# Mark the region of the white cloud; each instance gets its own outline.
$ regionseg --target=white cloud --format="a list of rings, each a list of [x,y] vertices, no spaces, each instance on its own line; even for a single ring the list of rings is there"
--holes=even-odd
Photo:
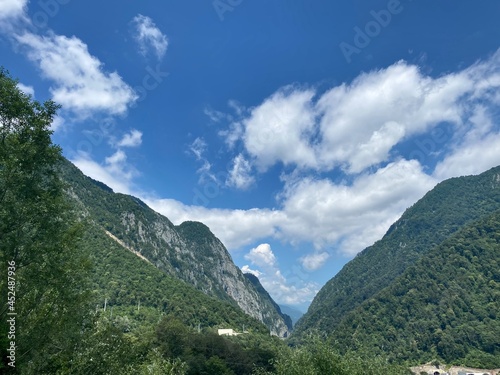
[[[402,141],[423,134],[443,122],[452,123],[457,131],[471,120],[470,115],[479,100],[498,105],[500,101],[500,50],[491,57],[460,71],[435,78],[423,74],[418,67],[401,61],[386,68],[362,74],[350,83],[341,84],[320,94],[313,90],[288,86],[278,90],[258,106],[252,109],[246,117],[231,122],[227,129],[219,132],[232,148],[241,139],[245,152],[252,157],[252,161],[261,172],[278,163],[319,171],[330,171],[340,166],[346,173],[355,174],[377,165],[391,160],[393,148]]]
[[[56,131],[61,128],[62,128],[65,122],[64,118],[60,116],[55,116],[51,125],[51,130],[55,132]]]
[[[447,178],[469,175],[475,175],[492,168],[500,165],[500,133],[489,135],[476,142],[469,144],[464,144],[457,148],[441,162],[436,166],[434,174],[440,181]]]
[[[188,220],[199,221],[207,225],[211,230],[224,244],[231,252],[256,242],[260,239],[277,236],[278,224],[287,218],[284,213],[278,210],[264,209],[251,209],[247,210],[231,209],[210,209],[205,207],[210,201],[210,197],[204,195],[202,191],[195,190],[193,196],[193,205],[187,205],[172,199],[160,199],[153,197],[140,197],[143,201],[155,210],[169,218],[176,225]]]
[[[251,174],[252,168],[250,163],[241,153],[233,161],[233,165],[229,173],[226,183],[228,186],[233,187],[244,190],[249,188],[255,181],[254,177]]]
[[[138,14],[132,21],[135,28],[135,38],[139,44],[142,55],[146,55],[149,49],[153,50],[159,60],[163,58],[166,52],[168,44],[167,37],[163,34],[150,17],[145,16]]]
[[[310,90],[296,90],[290,86],[278,91],[260,105],[252,110],[249,118],[244,120],[244,131],[243,138],[246,150],[251,156],[255,158],[257,167],[263,171],[279,161],[285,164],[296,164],[300,166],[314,166],[316,162],[314,153],[309,144],[310,139],[314,136],[314,114],[311,103],[314,93]]]
[[[0,22],[5,20],[10,19],[18,18],[23,16],[28,2],[28,0],[0,0]]]
[[[229,127],[229,129],[221,130],[218,132],[219,136],[223,137],[226,143],[230,149],[233,149],[238,141],[242,139],[244,134],[244,127],[242,123],[240,122],[232,122]]]
[[[250,250],[248,254],[245,255],[245,259],[249,260],[254,264],[263,267],[270,266],[272,267],[276,265],[276,258],[269,244],[262,244]]]
[[[196,158],[198,160],[202,160],[207,149],[207,144],[206,142],[203,138],[197,137],[189,147],[189,149],[193,154]]]
[[[233,119],[234,118],[230,115],[214,109],[210,107],[208,107],[204,109],[204,113],[212,122],[217,123],[218,123],[224,120],[228,121],[232,121]]]
[[[281,197],[281,208],[276,210],[255,208],[250,210],[210,209],[205,207],[213,197],[205,195],[202,190],[195,190],[193,196],[193,205],[188,205],[169,199],[142,198],[146,203],[178,224],[187,220],[203,221],[229,249],[233,251],[268,237],[277,238],[290,243],[311,242],[319,249],[332,245],[338,244],[340,251],[349,255],[354,255],[365,247],[380,239],[394,221],[411,205],[435,185],[438,181],[423,172],[419,163],[415,161],[399,160],[371,174],[367,173],[358,177],[352,185],[335,184],[326,179],[321,180],[305,179],[295,183],[288,183]]]
[[[196,171],[200,175],[199,180],[199,184],[208,182],[215,183],[218,190],[224,183],[224,181],[219,181],[217,177],[212,172],[212,165],[205,156],[208,147],[206,141],[202,138],[198,137],[190,144],[188,149],[191,154],[195,156],[196,160],[202,163],[201,167]]]
[[[104,183],[113,189],[115,192],[119,192],[125,194],[130,194],[129,187],[127,181],[123,181],[118,175],[118,177],[114,175],[104,166],[96,162],[89,158],[83,157],[78,157],[78,158],[71,160],[84,174],[94,179]]]
[[[295,183],[288,184],[283,195],[282,211],[287,217],[280,225],[279,236],[294,241],[303,241],[312,242],[319,250],[325,246],[339,243],[339,249],[352,256],[381,237],[391,224],[402,214],[404,210],[431,189],[437,182],[423,172],[419,163],[415,161],[400,160],[376,171],[358,176],[351,185],[335,184],[328,180],[303,179]]]
[[[321,126],[322,141],[319,152],[320,164],[327,169],[342,164],[349,173],[358,173],[369,167],[388,160],[390,149],[406,137],[424,132],[443,121],[459,124],[461,120],[462,108],[459,104],[459,100],[463,94],[472,89],[472,83],[465,74],[453,74],[435,79],[423,76],[416,66],[408,65],[402,61],[387,68],[360,75],[349,85],[345,84],[334,88],[323,94],[318,103],[318,109],[322,113]]]
[[[17,86],[21,91],[28,95],[31,95],[33,98],[35,94],[34,88],[31,86],[25,85],[21,83],[18,83]]]
[[[309,271],[313,271],[318,269],[322,267],[327,260],[329,259],[330,255],[326,252],[314,252],[316,253],[306,255],[306,256],[300,258],[302,265],[305,269]]]
[[[127,194],[132,194],[141,195],[133,189],[133,178],[137,176],[138,174],[137,170],[127,162],[127,157],[124,151],[119,150],[108,157],[106,157],[104,163],[99,163],[93,160],[89,155],[81,153],[75,159],[71,160],[84,174],[104,183],[110,187],[116,192]]]
[[[142,132],[139,131],[135,129],[132,129],[130,133],[125,134],[123,137],[117,144],[118,147],[137,147],[141,145],[142,143]]]
[[[292,165],[291,178],[283,178],[283,190],[277,198],[276,209],[254,208],[249,210],[206,208],[219,192],[220,184],[212,191],[194,188],[191,202],[183,203],[172,199],[138,196],[154,209],[178,224],[187,220],[203,221],[232,252],[273,238],[296,245],[304,242],[314,244],[316,251],[311,254],[301,254],[299,259],[305,270],[313,271],[322,266],[335,251],[352,256],[382,237],[390,226],[409,207],[444,178],[464,174],[479,173],[500,163],[500,136],[494,110],[500,79],[496,78],[500,58],[498,53],[490,59],[459,72],[438,78],[424,77],[416,67],[400,62],[386,69],[364,74],[350,84],[336,87],[316,99],[313,91],[294,88],[279,91],[250,112],[242,109],[238,113],[249,117],[234,121],[224,135],[233,147],[239,142],[246,148],[237,151],[230,172],[223,180],[242,187],[256,166],[262,171],[276,163]],[[270,245],[260,244],[245,256],[257,267],[243,267],[260,274],[261,281],[281,302],[304,299],[314,294],[315,286],[303,280],[291,285],[289,275],[282,276]],[[442,159],[431,176],[417,160],[406,160],[392,153],[393,146],[418,134],[422,137],[440,121],[452,123],[453,135],[439,151]],[[122,184],[130,192],[131,179],[124,155],[115,153],[102,165],[87,163],[87,169],[108,179],[110,186]],[[211,177],[210,166],[205,156],[208,146],[204,139],[198,137],[190,146],[190,151],[204,166],[199,170]],[[320,173],[313,176],[312,172],[330,170],[335,166],[343,166],[345,181],[335,182]]]
[[[40,36],[28,32],[14,37],[22,46],[26,48],[28,57],[37,64],[45,77],[56,83],[50,90],[53,96],[54,101],[62,105],[64,110],[70,110],[80,117],[87,117],[93,112],[102,112],[113,115],[124,114],[137,97],[132,88],[128,86],[116,72],[108,73],[103,71],[103,64],[95,57],[90,54],[86,44],[74,36],[70,38],[63,36],[51,34],[46,36]]]

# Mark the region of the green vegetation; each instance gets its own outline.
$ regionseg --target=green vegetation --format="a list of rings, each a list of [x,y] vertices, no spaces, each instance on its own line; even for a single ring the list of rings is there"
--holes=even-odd
[[[282,313],[267,292],[261,294],[234,264],[226,248],[203,223],[188,221],[176,227],[165,217],[155,212],[137,198],[121,194],[116,194],[105,185],[83,175],[77,168],[66,160],[61,166],[61,174],[70,187],[69,194],[81,211],[85,213],[87,219],[95,224],[97,232],[107,232],[115,237],[127,248],[141,254],[160,270],[176,279],[180,279],[206,294],[238,307],[238,304],[232,296],[238,296],[245,306],[258,306],[260,310],[253,316],[260,316],[267,327],[273,327],[274,331],[284,333],[292,327],[286,315]],[[84,242],[92,243],[93,239]]]
[[[275,372],[266,372],[262,370],[257,370],[255,374],[262,375],[276,374],[279,375],[322,375],[326,374],[343,375],[399,375],[412,374],[407,367],[387,363],[383,357],[376,357],[372,356],[364,357],[354,352],[341,353],[330,345],[316,336],[307,336],[305,339],[305,344],[299,347],[295,348],[284,347],[280,349],[278,356],[274,362]]]
[[[185,325],[195,328],[199,324],[203,327],[240,327],[244,325],[251,331],[256,333],[267,334],[267,329],[258,321],[245,314],[237,307],[231,304],[206,295],[186,283],[171,277],[131,252],[112,239],[92,223],[88,223],[81,246],[90,252],[93,266],[91,287],[93,291],[94,301],[102,309],[106,300],[108,307],[131,307],[136,310],[142,306],[152,308],[155,312],[157,321],[160,316],[172,314]]]
[[[391,226],[384,238],[360,253],[319,291],[308,311],[296,325],[294,335],[297,340],[306,332],[313,329],[329,333],[334,331],[346,316],[358,306],[375,295],[390,284],[409,267],[427,252],[441,243],[458,230],[468,224],[500,209],[500,186],[498,178],[500,166],[477,176],[454,178],[441,183],[405,212],[401,218]]]
[[[376,355],[387,355],[390,361],[409,361],[415,364],[428,362],[436,358],[445,363],[487,368],[500,368],[500,277],[500,210],[492,215],[466,227],[422,257],[414,266],[410,267],[389,286],[351,312],[332,334],[340,347],[356,350],[367,350]]]
[[[88,312],[88,274],[89,264],[87,254],[76,249],[81,228],[66,201],[62,183],[57,174],[56,165],[61,160],[60,149],[52,144],[50,126],[58,108],[56,104],[50,101],[40,104],[21,92],[5,70],[0,69],[0,267],[1,271],[0,290],[2,297],[0,335],[1,371],[6,373],[14,369],[7,364],[13,362],[8,350],[11,340],[17,347],[15,354],[15,365],[26,373],[42,373],[64,361],[71,354],[72,343],[78,340],[79,326]],[[7,314],[16,312],[14,336],[8,335]]]

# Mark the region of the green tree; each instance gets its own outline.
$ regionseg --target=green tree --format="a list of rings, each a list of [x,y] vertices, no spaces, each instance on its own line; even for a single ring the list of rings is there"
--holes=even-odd
[[[71,354],[73,341],[79,333],[84,314],[90,310],[83,305],[86,300],[85,290],[86,282],[87,258],[81,251],[77,251],[77,243],[81,230],[66,200],[63,184],[58,176],[58,165],[62,158],[60,148],[52,143],[50,126],[59,107],[52,100],[41,104],[19,90],[17,84],[4,69],[0,67],[0,266],[1,270],[0,291],[2,297],[1,314],[1,351],[3,372],[9,371],[7,345],[6,326],[8,308],[13,306],[17,314],[15,327],[16,359],[16,370],[21,373],[55,373]],[[8,305],[6,301],[9,284],[6,276],[9,264],[15,268],[15,305]]]

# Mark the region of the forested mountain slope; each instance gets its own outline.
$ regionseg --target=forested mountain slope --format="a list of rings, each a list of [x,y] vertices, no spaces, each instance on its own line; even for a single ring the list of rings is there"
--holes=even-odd
[[[274,308],[274,303],[257,291],[253,284],[246,279],[240,269],[235,266],[225,247],[210,231],[206,226],[200,223],[188,222],[175,226],[165,217],[155,212],[138,199],[127,195],[114,193],[109,187],[84,175],[74,166],[66,160],[61,167],[62,177],[69,183],[68,192],[88,220],[92,221],[100,231],[124,247],[144,258],[159,269],[171,276],[182,280],[208,295],[240,307],[243,311],[262,322],[278,336],[286,336],[290,329],[280,311]]]
[[[224,302],[217,298],[209,296],[190,285],[169,275],[155,267],[146,260],[137,256],[108,236],[97,226],[88,221],[80,247],[81,246],[90,253],[93,274],[90,287],[93,293],[93,300],[97,302],[100,309],[104,309],[105,303],[108,310],[131,307],[139,312],[143,309],[156,309],[159,315],[167,315],[171,314],[187,326],[216,327],[223,328],[232,327],[237,328],[244,325],[255,332],[265,333],[266,329],[258,320],[247,315],[240,308],[229,302]]]
[[[415,363],[424,363],[438,358],[446,363],[463,364],[474,367],[500,368],[500,209],[491,216],[469,225],[425,254],[390,285],[349,313],[333,332],[332,336],[340,347],[367,350],[374,354],[390,353],[389,358],[398,361],[409,360]]]
[[[449,179],[439,184],[405,212],[399,220],[393,224],[382,239],[361,252],[321,289],[313,301],[308,311],[295,326],[296,338],[306,331],[313,328],[329,333],[336,329],[345,317],[362,303],[389,285],[410,266],[414,264],[424,254],[440,244],[454,233],[465,226],[500,209],[500,167],[496,167],[480,175]]]

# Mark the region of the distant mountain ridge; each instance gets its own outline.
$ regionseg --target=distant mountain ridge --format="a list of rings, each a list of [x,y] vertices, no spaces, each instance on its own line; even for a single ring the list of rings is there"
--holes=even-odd
[[[425,337],[440,341],[434,336],[413,336],[412,330],[419,330],[416,326],[407,325],[419,312],[394,309],[383,303],[389,300],[397,304],[402,291],[394,286],[406,277],[406,285],[412,285],[417,275],[409,277],[416,268],[425,273],[432,269],[437,273],[440,268],[419,268],[433,257],[443,262],[445,267],[451,267],[446,260],[438,257],[439,251],[450,253],[448,243],[454,238],[462,236],[462,241],[468,241],[470,247],[479,247],[477,258],[487,250],[488,262],[500,262],[500,246],[497,241],[500,228],[496,222],[500,208],[500,166],[476,176],[453,178],[439,184],[405,212],[400,219],[393,224],[383,238],[361,252],[321,289],[313,301],[308,311],[296,325],[293,337],[297,339],[312,329],[331,335],[336,338],[347,347],[352,347],[359,337],[359,343],[372,345],[373,351],[396,352],[405,345],[384,344],[388,340],[400,340],[396,337],[404,337],[411,342],[411,337]],[[487,338],[489,348],[479,345],[472,345],[478,352],[469,359],[500,352],[499,342]],[[491,264],[474,264],[469,261],[463,261],[464,273],[479,272],[482,268],[490,269]],[[435,343],[429,346],[429,352],[450,359],[465,358],[466,354],[455,353],[451,355],[438,350]],[[491,297],[500,311],[499,295],[487,297],[489,290],[482,284],[484,289],[477,289],[478,300],[487,301]],[[423,299],[435,284],[422,282],[415,285],[417,295]],[[383,326],[378,319],[386,313],[392,320]],[[467,237],[478,231],[485,234],[470,242]],[[494,283],[498,283],[498,273],[491,271],[488,276]],[[472,326],[459,318],[455,324],[464,324],[466,331]],[[452,283],[440,287],[445,294]],[[418,338],[413,349],[416,353],[425,349],[418,349]],[[493,234],[493,239],[484,227],[488,225]],[[407,331],[406,337],[399,329],[404,326]],[[468,318],[481,316],[472,314]],[[480,250],[483,245],[488,248]],[[374,337],[375,343],[369,340]],[[429,275],[429,283],[433,278]],[[492,330],[499,328],[491,326]]]
[[[282,337],[288,335],[292,327],[285,321],[285,317],[275,307],[274,301],[258,291],[255,287],[234,264],[224,245],[216,238],[204,224],[195,222],[186,222],[176,226],[167,218],[150,209],[145,203],[134,197],[114,192],[104,184],[85,176],[71,162],[64,162],[61,168],[63,179],[69,184],[68,193],[88,218],[94,221],[102,230],[129,250],[144,258],[168,275],[182,280],[206,294],[236,305],[249,315],[261,321],[276,335]]]
[[[281,304],[280,306],[281,310],[283,313],[289,315],[292,320],[294,326],[297,322],[304,314],[303,312],[291,306]]]

